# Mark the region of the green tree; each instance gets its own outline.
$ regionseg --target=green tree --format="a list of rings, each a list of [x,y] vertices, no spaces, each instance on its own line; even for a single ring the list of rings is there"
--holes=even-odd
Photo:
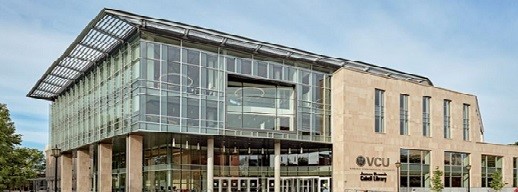
[[[433,174],[431,182],[431,187],[432,191],[440,192],[441,191],[444,189],[444,186],[441,179],[443,175],[443,173],[440,169],[439,171],[439,167],[437,167],[436,167],[434,172],[433,170]]]
[[[492,179],[490,183],[490,187],[494,190],[496,191],[500,191],[505,185],[505,183],[503,181],[503,177],[501,171],[500,172],[499,170],[493,173],[492,172],[491,179]]]
[[[12,154],[15,148],[15,145],[19,145],[21,142],[21,135],[15,133],[15,128],[14,123],[10,118],[9,110],[5,104],[0,104],[0,152],[2,152],[2,155],[0,155],[0,190],[7,188],[6,184],[8,183],[8,176],[10,173],[7,168],[11,166],[9,154]]]
[[[44,170],[44,156],[42,152],[38,150],[21,147],[19,146],[21,142],[21,135],[16,133],[14,122],[10,119],[10,115],[6,105],[0,103],[0,153],[1,151],[0,160],[0,191],[7,189],[17,189],[28,183],[28,180],[35,177]]]

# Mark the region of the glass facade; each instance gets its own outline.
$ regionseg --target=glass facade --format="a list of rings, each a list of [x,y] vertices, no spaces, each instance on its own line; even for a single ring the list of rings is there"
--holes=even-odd
[[[131,104],[139,103],[135,98],[135,84],[139,74],[140,43],[137,39],[123,46],[99,64],[92,67],[91,71],[87,73],[65,92],[52,103],[50,110],[50,127],[51,135],[50,142],[51,146],[58,145],[62,150],[66,150],[75,148],[121,134],[132,131],[130,119],[135,113],[135,106]],[[68,70],[64,68],[59,70]]]
[[[427,96],[424,96],[422,102],[422,114],[423,132],[423,136],[428,137],[432,136],[431,135],[430,131],[431,129],[430,122],[431,124],[430,113],[430,101],[431,97]]]
[[[375,90],[375,114],[375,132],[380,133],[384,133],[384,90],[376,89]]]
[[[270,61],[249,55],[245,55],[222,50],[212,50],[208,47],[199,48],[187,48],[184,42],[180,45],[150,42],[142,42],[143,62],[141,69],[142,78],[145,82],[139,85],[146,85],[140,89],[140,129],[174,132],[185,132],[215,134],[224,134],[223,129],[230,129],[227,134],[263,134],[268,135],[268,131],[284,131],[275,133],[294,139],[322,141],[330,141],[330,75],[325,73],[312,70],[310,66],[299,63],[290,63],[286,61]]]
[[[206,138],[186,135],[178,135],[170,133],[149,133],[144,136],[143,164],[144,168],[143,177],[143,186],[145,191],[160,191],[176,189],[202,191],[207,189],[207,147]],[[214,177],[221,178],[253,178],[261,182],[266,183],[268,179],[274,177],[274,152],[269,144],[254,144],[242,142],[249,139],[237,139],[236,140],[228,139],[217,141],[214,150]],[[324,145],[316,145],[322,147],[304,148],[296,148],[286,147],[281,150],[281,176],[292,178],[313,176],[314,177],[331,177],[331,171],[332,157],[331,148]],[[124,190],[126,173],[125,139],[121,137],[113,140],[113,184],[114,190]]]
[[[458,152],[444,152],[444,187],[465,187],[470,184],[468,180],[470,176],[466,166],[470,164],[469,155],[470,154]]]
[[[400,160],[401,164],[400,171],[400,187],[429,187],[430,183],[430,151],[425,150],[407,149],[400,149]]]
[[[97,154],[96,143],[104,139],[111,139],[113,145],[112,168],[112,186],[115,191],[124,191],[126,187],[126,147],[124,135],[133,132],[139,132],[144,136],[143,151],[143,191],[202,191],[207,189],[207,135],[230,135],[234,138],[254,138],[258,140],[237,140],[231,143],[217,142],[214,151],[214,172],[215,182],[228,182],[220,178],[234,177],[247,178],[247,185],[260,185],[267,186],[274,175],[273,145],[269,139],[277,138],[290,139],[281,150],[281,176],[291,178],[290,182],[299,182],[298,177],[326,177],[328,184],[331,172],[330,79],[331,69],[298,62],[271,59],[208,46],[161,38],[147,34],[123,46],[106,60],[97,65],[51,105],[51,145],[57,144],[64,151],[92,144],[91,154]],[[92,155],[92,190],[97,191],[97,155]],[[305,147],[305,141],[315,141],[328,144],[315,144]],[[295,186],[306,186],[302,180]],[[214,183],[221,186],[225,183]]]
[[[142,39],[135,40],[125,45],[103,62],[95,67],[53,103],[51,109],[51,117],[52,145],[57,144],[64,150],[70,149],[111,137],[139,130],[204,134],[224,134],[266,137],[280,137],[301,140],[330,142],[330,69],[316,67],[312,65],[284,60],[271,60],[250,54],[246,54],[169,39],[158,39],[162,42],[144,40],[154,38],[143,35]]]
[[[498,171],[502,172],[503,158],[499,156],[486,155],[482,155],[481,158],[481,171],[482,175],[481,177],[482,179],[481,184],[482,182],[482,187],[490,187],[490,183],[492,179],[491,176],[494,172]]]
[[[400,135],[408,135],[408,119],[409,121],[408,113],[409,115],[408,108],[408,98],[409,96],[405,94],[401,94],[400,97]]]

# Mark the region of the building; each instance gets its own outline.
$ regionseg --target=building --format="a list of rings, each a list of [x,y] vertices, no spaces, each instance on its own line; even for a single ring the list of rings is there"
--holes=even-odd
[[[147,17],[112,9],[104,9],[87,26],[59,59],[53,63],[29,93],[29,97],[51,101],[50,148],[61,148],[62,153],[58,160],[58,184],[62,191],[273,191],[329,191],[366,190],[393,191],[412,188],[426,190],[435,166],[446,173],[443,178],[446,187],[453,189],[469,187],[478,188],[487,187],[492,171],[501,170],[508,188],[517,186],[517,169],[518,147],[483,143],[483,127],[476,96],[435,87],[428,78],[362,62],[330,57],[181,23]],[[49,167],[54,168],[54,158],[49,158]],[[50,179],[48,187],[52,188],[54,179]]]

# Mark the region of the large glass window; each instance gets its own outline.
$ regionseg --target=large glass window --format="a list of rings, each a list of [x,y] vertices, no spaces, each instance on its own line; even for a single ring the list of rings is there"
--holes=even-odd
[[[430,117],[430,101],[431,97],[427,96],[424,96],[423,99],[422,113],[423,120],[422,118],[423,126],[423,136],[428,137],[432,136],[431,135],[430,122],[431,124]]]
[[[232,128],[243,128],[258,129],[277,130],[292,131],[294,127],[295,106],[294,103],[294,88],[288,85],[278,85],[265,82],[261,83],[257,81],[252,82],[238,77],[229,77],[228,87],[226,92],[227,98],[227,127]]]
[[[444,111],[443,117],[444,121],[443,122],[444,134],[444,138],[451,138],[451,127],[450,122],[451,124],[450,107],[451,101],[449,100],[444,100],[443,109],[443,113]]]
[[[400,187],[429,187],[430,181],[430,151],[425,150],[407,149],[400,149],[400,160],[401,164],[400,171]]]
[[[491,176],[494,172],[498,171],[502,172],[503,158],[499,156],[486,155],[482,155],[481,158],[481,166],[482,172],[481,170],[482,176],[482,187],[489,187],[492,180]]]
[[[384,133],[384,90],[376,89],[375,90],[375,132],[380,133]]]
[[[463,138],[465,141],[469,141],[470,139],[470,114],[469,109],[470,111],[470,105],[467,104],[463,104]]]
[[[469,154],[465,153],[457,152],[444,152],[444,183],[445,187],[466,187],[468,184],[469,172],[466,167],[470,163],[469,158]]]
[[[400,135],[408,135],[408,95],[404,94],[401,94],[400,97]]]

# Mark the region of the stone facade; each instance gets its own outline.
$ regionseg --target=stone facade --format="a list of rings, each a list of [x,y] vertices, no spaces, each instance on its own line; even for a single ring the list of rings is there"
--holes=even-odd
[[[429,150],[431,154],[431,172],[437,167],[443,171],[444,163],[444,151],[451,151],[470,153],[471,177],[471,187],[481,187],[481,155],[503,156],[503,168],[504,182],[510,183],[505,187],[512,187],[513,171],[512,158],[518,156],[518,147],[483,143],[483,135],[482,124],[476,96],[456,92],[437,87],[421,85],[405,81],[388,78],[342,68],[335,73],[332,78],[332,97],[333,189],[353,189],[364,190],[397,191],[397,170],[395,163],[400,159],[400,149],[410,149]],[[375,89],[384,90],[385,100],[385,131],[379,134],[374,131],[375,105],[374,107]],[[431,97],[431,137],[423,137],[422,112],[422,99],[425,95]],[[409,116],[408,127],[408,135],[400,135],[400,111],[399,98],[400,94],[409,94],[408,105]],[[443,101],[446,99],[451,101],[451,139],[445,139],[443,135]],[[463,104],[470,104],[470,141],[463,141]],[[376,172],[387,174],[387,182],[361,181],[360,176],[361,172],[370,173]],[[356,162],[358,155],[368,158],[380,158],[377,164],[383,163],[388,166],[367,165],[360,167]]]

